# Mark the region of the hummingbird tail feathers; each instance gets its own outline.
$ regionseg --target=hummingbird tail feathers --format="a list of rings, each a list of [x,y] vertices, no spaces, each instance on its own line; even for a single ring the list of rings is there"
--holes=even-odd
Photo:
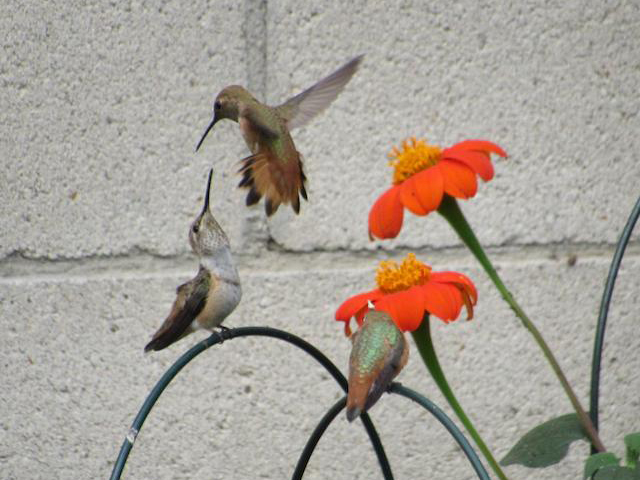
[[[307,194],[304,184],[306,180],[299,154],[295,160],[284,162],[272,156],[265,150],[241,160],[241,167],[238,171],[242,176],[238,186],[249,189],[246,199],[246,206],[257,204],[264,195],[265,199],[265,210],[268,217],[276,212],[281,204],[290,204],[297,215],[300,209],[300,195],[307,201]]]
[[[346,407],[347,411],[347,419],[351,421],[359,416],[362,411],[366,410],[366,403],[371,385],[371,381],[370,377],[361,377],[357,375],[353,376],[350,375],[348,387],[348,391]]]
[[[355,406],[352,406],[347,408],[346,414],[347,418],[348,421],[351,422],[357,418],[362,412],[362,411],[359,407]]]
[[[181,339],[188,334],[193,332],[192,328],[188,327],[186,330],[176,336],[174,332],[171,332],[167,329],[157,332],[149,343],[145,346],[144,351],[146,353],[150,351],[158,351],[163,349]]]

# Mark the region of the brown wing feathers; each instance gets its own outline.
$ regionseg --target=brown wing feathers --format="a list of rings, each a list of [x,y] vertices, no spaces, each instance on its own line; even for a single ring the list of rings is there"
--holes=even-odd
[[[201,281],[205,275],[207,280],[208,275],[201,267],[196,277],[177,288],[177,297],[173,305],[170,313],[152,339],[145,347],[144,351],[155,350],[160,350],[165,348],[181,338],[184,334],[188,333],[191,324],[204,308],[206,303],[209,281]]]

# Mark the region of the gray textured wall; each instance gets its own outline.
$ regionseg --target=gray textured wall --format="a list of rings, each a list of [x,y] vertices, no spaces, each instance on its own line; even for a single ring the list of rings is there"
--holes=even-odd
[[[244,299],[227,325],[268,325],[287,329],[312,341],[345,370],[349,347],[332,315],[338,304],[350,294],[372,286],[376,261],[413,251],[439,269],[457,269],[474,279],[481,295],[474,322],[435,323],[435,340],[444,366],[461,401],[498,457],[502,457],[520,436],[537,423],[571,409],[535,345],[445,223],[434,215],[425,219],[408,216],[401,236],[393,242],[368,242],[365,221],[370,205],[390,182],[385,153],[409,134],[445,145],[467,138],[488,138],[505,147],[511,158],[495,163],[497,177],[462,206],[508,284],[546,336],[586,406],[594,324],[604,281],[617,237],[638,194],[640,137],[640,11],[637,1],[497,2],[331,2],[326,6],[302,6],[292,1],[195,1],[187,8],[177,2],[6,2],[0,4],[0,128],[0,307],[2,390],[0,397],[0,477],[10,479],[107,478],[127,429],[148,391],[177,356],[204,335],[194,336],[162,352],[144,356],[141,350],[170,308],[176,285],[193,275],[197,267],[186,240],[188,225],[200,208],[207,168],[217,167],[213,210],[232,240],[244,287]],[[201,356],[170,386],[142,430],[125,471],[127,478],[287,478],[312,428],[340,391],[309,359],[276,341],[248,339],[230,342]],[[236,190],[235,162],[247,153],[235,124],[220,123],[197,155],[192,151],[209,119],[212,97],[225,84],[242,83],[273,104],[299,91],[358,53],[367,54],[363,67],[332,107],[294,137],[306,160],[310,200],[297,218],[286,208],[267,221],[261,208],[245,209],[243,192]],[[604,359],[601,435],[609,448],[622,455],[622,435],[640,428],[638,339],[640,251],[635,235],[616,287]],[[472,478],[471,468],[441,427],[406,401],[389,395],[373,410],[397,478]],[[308,478],[380,478],[363,429],[341,417],[329,430],[311,461]],[[542,473],[510,466],[511,478],[578,478],[587,445],[579,442],[560,466]],[[401,381],[444,403],[414,351]]]

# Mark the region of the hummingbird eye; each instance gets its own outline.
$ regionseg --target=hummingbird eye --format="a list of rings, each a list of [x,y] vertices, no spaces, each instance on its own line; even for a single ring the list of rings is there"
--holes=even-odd
[[[214,104],[214,110],[220,110],[221,108],[221,103],[220,101],[216,101]]]
[[[197,234],[199,230],[199,225],[198,223],[194,223],[192,227],[192,231]]]

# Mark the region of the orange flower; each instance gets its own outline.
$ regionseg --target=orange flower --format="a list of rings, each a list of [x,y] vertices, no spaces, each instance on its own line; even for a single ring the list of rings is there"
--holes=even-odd
[[[402,331],[412,331],[418,328],[426,312],[435,315],[447,323],[456,319],[460,313],[462,306],[466,307],[468,320],[473,319],[473,306],[477,301],[477,292],[474,285],[468,277],[456,272],[432,272],[430,267],[417,260],[414,254],[410,253],[399,266],[395,261],[382,261],[377,271],[376,280],[378,288],[349,298],[337,310],[335,316],[336,320],[345,322],[345,334],[351,336],[350,321],[354,316],[358,324],[362,324],[364,316],[369,310],[368,301],[372,302],[377,310],[385,311],[391,316]]]
[[[490,158],[491,152],[505,158],[507,154],[496,144],[481,140],[469,140],[458,143],[449,148],[442,150],[438,146],[426,144],[423,140],[416,140],[413,136],[410,141],[404,140],[401,151],[395,147],[390,153],[390,165],[394,167],[393,186],[380,196],[371,209],[369,216],[369,238],[377,237],[381,239],[395,238],[400,231],[403,220],[403,206],[416,215],[423,216],[437,209],[440,205],[444,194],[463,199],[471,198],[476,194],[477,188],[476,174],[485,181],[492,180],[494,173]]]

